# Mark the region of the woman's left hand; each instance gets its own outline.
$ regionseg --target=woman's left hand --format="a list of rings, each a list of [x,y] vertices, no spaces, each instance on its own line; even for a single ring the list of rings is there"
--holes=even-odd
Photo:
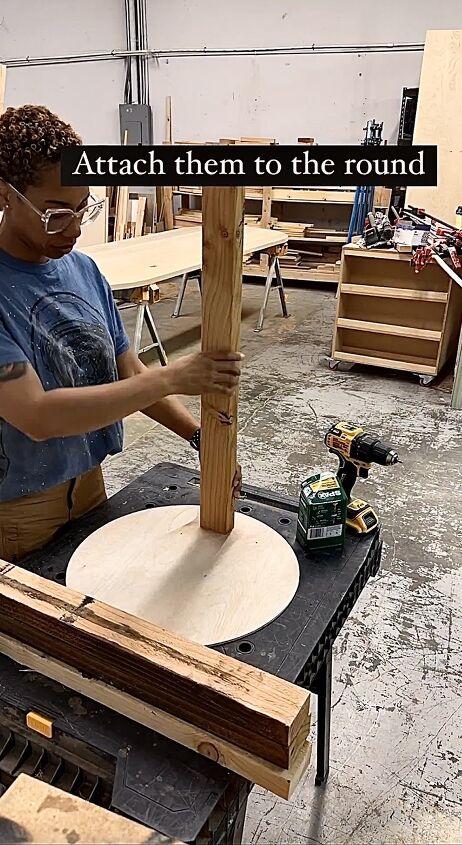
[[[233,481],[233,497],[238,500],[240,497],[242,485],[242,471],[241,467],[238,463],[236,466],[236,470]]]

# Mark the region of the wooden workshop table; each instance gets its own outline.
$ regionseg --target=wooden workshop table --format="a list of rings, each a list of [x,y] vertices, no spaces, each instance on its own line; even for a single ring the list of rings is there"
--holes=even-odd
[[[183,284],[180,293],[181,300],[189,276],[200,273],[202,265],[202,226],[173,230],[89,247],[80,250],[95,261],[114,293],[124,290],[136,290],[135,301],[138,308],[134,342],[134,347],[137,354],[156,346],[162,363],[166,363],[166,356],[149,308],[149,285],[166,282],[179,276],[183,276]],[[277,251],[287,243],[287,234],[255,226],[244,226],[244,258],[254,253],[267,252],[271,255],[257,330],[261,329],[270,290],[275,280],[280,295],[283,314],[287,315],[284,294],[277,256]],[[141,333],[145,322],[152,338],[152,345],[141,350]],[[175,315],[180,311],[177,303]]]
[[[252,783],[225,770],[216,763],[165,738],[111,710],[33,672],[24,672],[20,665],[0,655],[0,784],[24,771],[45,779],[51,774],[57,787],[80,793],[162,833],[189,842],[240,844],[247,800]],[[325,783],[329,767],[332,661],[332,646],[370,577],[378,573],[381,555],[380,531],[361,537],[348,535],[344,550],[306,554],[295,540],[297,501],[262,489],[243,486],[243,496],[237,508],[272,527],[292,545],[300,564],[300,583],[293,601],[278,618],[250,636],[218,646],[217,650],[305,688],[317,695],[317,747],[316,784]],[[20,565],[44,577],[64,583],[67,564],[82,540],[102,525],[133,511],[178,504],[197,504],[199,499],[199,474],[194,470],[171,464],[155,466],[89,514],[68,526],[44,549],[31,555]],[[46,740],[26,728],[25,719],[29,711],[47,714],[53,721],[53,741]]]

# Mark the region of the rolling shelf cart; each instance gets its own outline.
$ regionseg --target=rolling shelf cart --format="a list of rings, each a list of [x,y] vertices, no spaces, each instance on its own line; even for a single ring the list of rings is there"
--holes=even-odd
[[[343,251],[337,312],[331,358],[328,365],[334,370],[342,362],[352,365],[356,363],[411,372],[419,376],[421,383],[427,384],[434,380],[443,367],[456,353],[462,315],[462,289],[436,264],[431,265],[417,275],[411,266],[409,255],[380,250],[363,250],[347,246]]]

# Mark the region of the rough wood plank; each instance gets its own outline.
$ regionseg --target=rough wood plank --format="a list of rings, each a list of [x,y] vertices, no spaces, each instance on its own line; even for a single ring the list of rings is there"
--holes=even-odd
[[[212,650],[191,642],[179,636],[10,564],[0,563],[0,632],[82,672],[189,723],[280,767],[288,768],[308,731],[309,694],[297,687]]]
[[[283,280],[300,281],[317,281],[337,283],[339,279],[338,273],[322,273],[316,270],[314,271],[309,268],[304,269],[289,267],[281,267],[281,273]],[[267,274],[261,270],[259,264],[251,264],[245,266],[245,276],[256,276],[261,277]]]
[[[0,634],[0,652],[17,662],[115,711],[200,754],[284,799],[288,799],[309,764],[311,753],[311,744],[303,738],[289,769],[278,767],[204,730],[199,729],[165,712],[101,682],[93,679],[33,648]]]
[[[165,230],[168,231],[174,229],[173,197],[173,188],[169,186],[162,187],[163,216]]]
[[[276,138],[258,137],[250,136],[248,137],[242,137],[238,140],[240,144],[251,145],[276,145]]]
[[[260,226],[267,228],[271,225],[272,187],[264,187],[262,190],[262,212],[260,222]],[[262,252],[260,255],[260,266],[261,270],[267,273],[269,268],[269,257],[267,253]]]
[[[266,227],[270,226],[271,214],[272,192],[272,187],[263,188],[262,201],[262,205],[261,226]]]
[[[241,315],[244,199],[244,188],[238,187],[220,188],[204,188],[203,199],[203,260],[202,283],[202,352],[239,352]],[[203,395],[201,405],[201,483],[200,520],[202,528],[225,534],[232,530],[234,523],[233,481],[236,469],[238,396],[236,389],[232,395],[216,394]]]
[[[140,196],[138,202],[137,212],[135,226],[135,237],[139,237],[143,235],[143,230],[145,214],[146,204],[147,200],[145,196]]]
[[[125,239],[126,228],[128,216],[129,196],[129,186],[120,186],[118,189],[116,210],[115,229],[115,235],[114,240],[118,241]]]
[[[0,64],[0,116],[5,110],[5,100],[6,82],[6,78],[7,70],[6,65]]]
[[[429,213],[451,224],[456,226],[456,209],[461,204],[460,175],[462,168],[462,111],[460,107],[462,99],[462,29],[457,30],[437,30],[427,31],[421,73],[413,144],[436,144],[438,148],[438,185],[434,187],[408,187],[406,197],[407,204],[424,208]]]
[[[116,842],[122,842],[126,845],[142,844],[151,845],[182,845],[180,841],[163,835],[145,826],[110,811],[25,774],[20,774],[0,799],[0,845],[11,845],[11,843],[31,843],[53,845],[67,845],[71,842],[80,842],[89,845],[109,845]]]

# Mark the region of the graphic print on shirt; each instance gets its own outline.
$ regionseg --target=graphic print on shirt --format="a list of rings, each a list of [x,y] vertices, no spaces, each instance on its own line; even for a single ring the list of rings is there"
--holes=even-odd
[[[32,325],[31,344],[34,355],[33,365],[45,389],[60,387],[74,387],[96,385],[113,382],[117,379],[117,369],[113,342],[98,310],[75,293],[67,292],[56,292],[45,296],[38,301],[31,310],[31,321]]]
[[[10,465],[10,461],[4,449],[3,438],[2,424],[2,420],[0,420],[0,486],[7,474]]]

